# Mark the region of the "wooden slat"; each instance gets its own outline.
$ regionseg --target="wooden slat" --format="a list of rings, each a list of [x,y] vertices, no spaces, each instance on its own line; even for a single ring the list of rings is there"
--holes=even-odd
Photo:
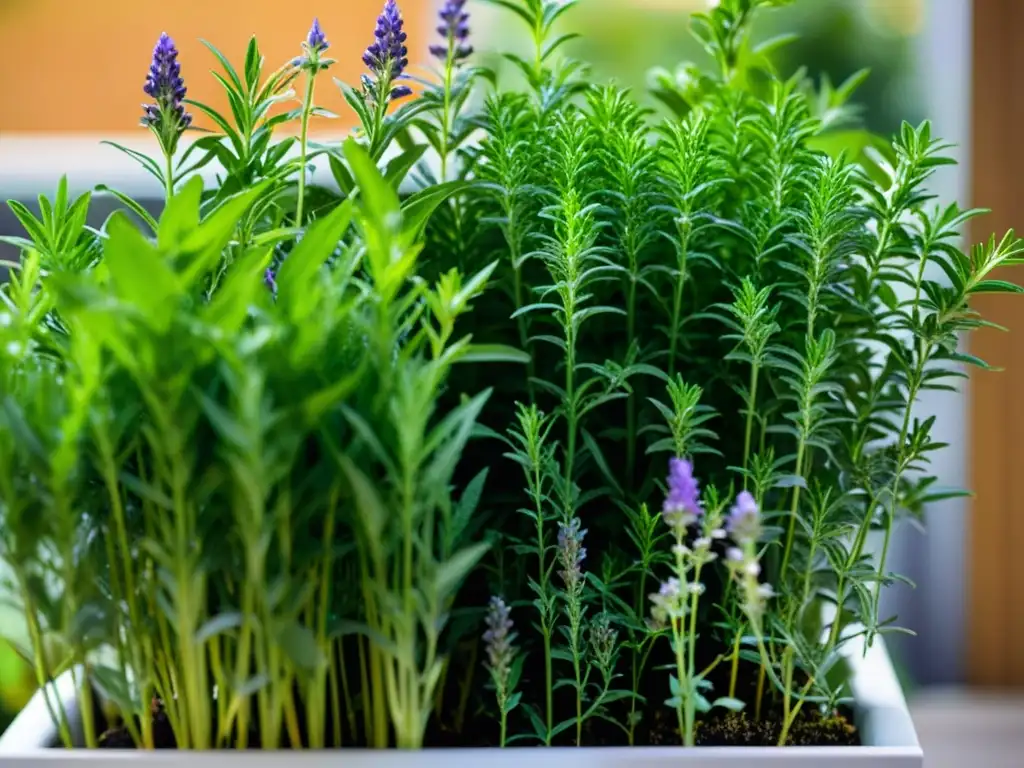
[[[1024,479],[1024,457],[1018,458],[1017,447],[1024,432],[1024,364],[1024,304],[1018,297],[984,296],[976,305],[986,318],[1010,328],[1009,334],[986,330],[974,334],[968,342],[972,352],[1005,371],[998,373],[972,372],[969,390],[969,445],[971,487],[977,492],[971,507],[968,567],[968,675],[973,684],[1004,687],[1024,684],[1024,578],[1024,495],[1018,489],[1017,478]],[[993,209],[994,213],[976,221],[972,234],[976,240],[1024,223],[1024,149],[1019,132],[1024,120],[1024,92],[1013,84],[1024,82],[1024,49],[1017,41],[1024,28],[1024,5],[1017,0],[978,0],[974,3],[973,40],[972,155],[972,204]],[[1024,276],[1019,271],[1007,277],[1020,281]]]

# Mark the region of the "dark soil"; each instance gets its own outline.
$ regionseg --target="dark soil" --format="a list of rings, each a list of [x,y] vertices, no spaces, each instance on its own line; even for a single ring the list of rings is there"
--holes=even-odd
[[[782,722],[779,712],[771,712],[758,721],[745,712],[711,715],[697,725],[696,739],[698,746],[773,746],[778,743]],[[800,714],[791,729],[787,744],[794,746],[860,746],[859,734],[846,713],[836,712],[826,716],[812,710]],[[461,732],[433,721],[424,743],[427,748],[492,747],[497,746],[497,735],[493,718],[483,713],[471,718]],[[681,740],[674,713],[665,706],[653,711],[636,733],[636,746],[666,746],[679,745]],[[584,727],[584,746],[626,746],[626,740],[621,731],[599,720],[591,720]],[[162,711],[157,711],[153,720],[156,748],[173,750],[177,746],[168,719]],[[107,729],[100,738],[100,748],[133,749],[134,745],[124,725],[116,725]],[[249,740],[250,748],[258,749],[260,745],[259,733],[253,731]],[[534,741],[522,741],[519,746],[536,746]],[[353,743],[346,746],[358,747],[363,745]],[[566,740],[563,746],[569,745],[572,741]]]

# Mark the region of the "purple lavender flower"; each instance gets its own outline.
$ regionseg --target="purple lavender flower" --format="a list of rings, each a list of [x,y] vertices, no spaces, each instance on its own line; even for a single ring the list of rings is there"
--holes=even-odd
[[[670,621],[680,617],[685,607],[684,596],[680,580],[675,577],[671,577],[661,584],[658,592],[648,595],[652,604],[651,613],[654,628],[666,626]]]
[[[383,99],[389,102],[412,94],[410,87],[402,85],[392,87],[394,82],[401,77],[408,63],[406,42],[407,36],[403,29],[404,22],[396,0],[388,0],[378,18],[374,34],[375,40],[366,50],[363,55],[363,61],[370,71],[370,76],[364,75],[362,81],[367,96],[375,101],[383,94]]]
[[[465,42],[469,35],[469,28],[468,24],[469,14],[464,8],[466,0],[447,0],[439,13],[441,23],[437,28],[437,32],[445,41],[445,45],[430,45],[430,53],[443,61],[447,61],[450,51],[453,62],[457,63],[465,59],[472,54],[473,48]]]
[[[322,59],[320,55],[328,49],[330,45],[320,24],[318,18],[314,18],[306,39],[302,43],[304,55],[293,59],[291,63],[293,67],[301,67],[312,68],[314,75],[317,70],[326,69],[334,61],[330,59]]]
[[[192,116],[185,111],[183,103],[186,93],[186,89],[181,75],[178,52],[173,41],[166,32],[161,34],[153,52],[151,64],[143,90],[155,103],[143,105],[144,113],[141,119],[141,124],[154,130],[165,145],[165,149],[173,152],[173,147],[181,133],[192,124]]]
[[[327,50],[330,46],[320,25],[318,18],[314,18],[313,22],[308,34],[306,42],[307,47],[312,50],[318,52]]]
[[[590,624],[590,647],[594,654],[599,667],[611,675],[615,660],[616,642],[618,638],[618,634],[611,624],[610,617],[605,613],[600,613]]]
[[[669,465],[669,474],[667,479],[668,491],[663,504],[663,517],[671,528],[683,529],[697,520],[702,513],[698,480],[694,477],[692,463],[686,459],[672,458]]]
[[[757,540],[760,536],[760,513],[757,503],[752,494],[745,490],[738,494],[734,505],[731,509],[727,522],[727,529],[734,540],[739,543]]]
[[[270,290],[272,294],[276,297],[277,291],[276,277],[272,268],[268,267],[265,272],[263,281],[265,286]]]
[[[586,550],[582,545],[587,529],[581,529],[581,522],[579,518],[573,518],[568,524],[560,523],[557,541],[558,555],[562,569],[559,573],[567,588],[571,589],[582,583],[582,573],[581,566],[586,556]]]
[[[501,679],[507,679],[515,652],[512,643],[515,637],[513,630],[513,623],[510,617],[510,610],[501,597],[493,596],[489,603],[485,621],[487,628],[483,636],[488,656],[488,664],[493,673]]]

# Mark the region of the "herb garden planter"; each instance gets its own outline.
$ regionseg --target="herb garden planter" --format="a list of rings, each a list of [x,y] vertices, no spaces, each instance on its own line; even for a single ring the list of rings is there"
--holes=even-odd
[[[397,0],[385,0],[358,85],[338,85],[360,128],[339,142],[307,141],[332,62],[325,30],[315,20],[296,57],[267,68],[254,38],[239,69],[211,45],[232,114],[188,100],[175,42],[164,33],[152,54],[143,122],[156,136],[160,159],[117,146],[161,182],[167,197],[158,220],[130,196],[107,189],[125,207],[96,229],[87,226],[90,195],[70,201],[66,181],[32,213],[10,204],[29,237],[6,238],[21,253],[0,296],[0,553],[29,633],[18,645],[43,691],[3,738],[4,768],[85,760],[310,762],[389,768],[431,761],[616,768],[637,765],[912,768],[923,756],[880,637],[897,629],[879,597],[898,577],[886,562],[895,525],[948,494],[927,471],[934,421],[912,418],[921,392],[948,387],[975,358],[957,352],[962,333],[985,324],[970,305],[976,294],[1023,291],[995,274],[1024,260],[1024,243],[1011,232],[964,253],[953,244],[974,211],[931,205],[926,182],[947,159],[926,122],[888,140],[850,132],[857,75],[840,86],[778,76],[770,54],[786,37],[756,44],[751,19],[787,0],[719,0],[692,22],[712,65],[654,77],[659,114],[630,92],[590,80],[583,65],[564,56],[560,23],[573,0],[492,0],[526,23],[531,55],[508,54],[523,87],[471,64],[467,0],[444,2],[432,81],[408,75],[409,44]],[[312,185],[308,166],[326,159],[335,187]],[[195,117],[208,132],[187,147],[179,142]],[[52,677],[69,668],[88,670],[87,684]],[[219,163],[212,189],[199,173]],[[289,120],[299,135],[273,136]]]
[[[285,762],[298,768],[325,768],[342,763],[349,768],[477,768],[483,764],[492,768],[517,768],[525,760],[537,768],[668,768],[683,765],[693,768],[921,768],[924,759],[903,693],[883,643],[880,639],[865,655],[848,650],[855,719],[863,745],[858,747],[685,748],[681,747],[579,748],[436,749],[418,753],[361,750],[310,752],[188,752],[174,751],[64,750],[54,746],[58,740],[43,698],[38,692],[0,738],[0,763],[6,768],[67,768],[79,764],[105,766],[126,760],[166,768],[244,768],[251,766],[271,768]],[[57,694],[72,713],[77,707],[69,673],[55,683]],[[80,729],[80,718],[71,718]]]

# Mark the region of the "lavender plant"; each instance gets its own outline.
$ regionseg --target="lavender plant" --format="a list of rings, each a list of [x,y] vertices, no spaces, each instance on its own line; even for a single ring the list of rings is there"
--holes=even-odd
[[[591,81],[583,65],[564,56],[571,2],[492,0],[527,26],[527,54],[507,54],[516,77],[474,65],[468,2],[446,1],[431,41],[410,41],[396,0],[380,12],[358,85],[339,84],[358,126],[345,140],[309,141],[317,76],[332,64],[325,30],[314,19],[298,56],[268,70],[254,38],[239,69],[210,43],[229,110],[188,100],[177,49],[165,34],[153,53],[143,122],[155,135],[162,161],[119,146],[162,183],[166,203],[158,218],[125,194],[100,186],[124,206],[97,229],[86,225],[92,195],[69,201],[66,181],[36,214],[12,202],[26,236],[6,239],[22,251],[0,293],[0,550],[29,631],[22,642],[64,746],[76,746],[66,704],[44,690],[60,674],[74,674],[87,747],[417,747],[439,743],[693,745],[715,741],[722,722],[747,724],[750,738],[781,744],[850,740],[848,686],[836,661],[851,642],[865,647],[898,627],[879,611],[892,535],[899,522],[942,494],[927,464],[940,445],[912,408],[923,391],[948,388],[963,364],[985,365],[959,348],[961,334],[988,324],[971,306],[977,294],[1021,292],[1002,273],[1024,250],[1012,232],[963,252],[956,244],[963,225],[981,212],[934,205],[926,187],[933,170],[949,161],[927,125],[907,126],[872,159],[834,149],[857,78],[836,89],[778,75],[750,25],[777,0],[720,0],[692,24],[713,65],[654,80],[667,112],[649,110],[638,95]],[[438,65],[431,80],[416,79],[409,56],[421,46]],[[309,174],[317,159],[328,161],[333,188]],[[197,171],[217,164],[218,183],[207,188]],[[107,724],[93,718],[97,699],[115,713]],[[189,143],[190,111],[208,127]]]

